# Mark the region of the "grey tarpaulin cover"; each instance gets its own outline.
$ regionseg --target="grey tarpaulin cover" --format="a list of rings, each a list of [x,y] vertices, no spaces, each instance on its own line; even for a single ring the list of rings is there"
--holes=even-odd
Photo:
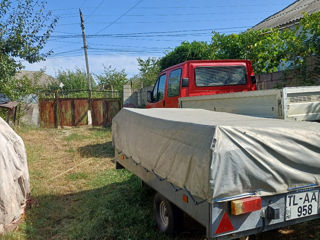
[[[24,212],[24,210],[29,192],[29,178],[25,148],[22,140],[4,120],[0,117],[0,234],[5,230],[11,228],[21,217]]]
[[[193,195],[210,201],[235,195],[254,192],[258,195],[268,195],[287,192],[288,188],[320,183],[320,123],[299,122],[252,117],[234,114],[195,109],[129,109],[123,108],[113,120],[112,130],[114,147],[128,156],[145,168],[154,172],[168,181],[179,187],[186,187]]]

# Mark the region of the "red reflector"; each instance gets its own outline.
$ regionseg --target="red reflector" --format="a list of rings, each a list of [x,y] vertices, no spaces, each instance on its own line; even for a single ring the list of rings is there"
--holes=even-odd
[[[231,201],[231,213],[234,215],[239,215],[251,212],[256,211],[261,209],[261,197],[251,197],[247,198],[241,199]]]
[[[244,199],[243,203],[243,207],[245,212],[251,212],[256,211],[261,209],[261,198],[259,197],[251,197],[253,198]]]
[[[183,201],[186,203],[188,203],[188,195],[187,197],[184,193],[183,196]]]
[[[224,213],[224,214],[221,220],[215,233],[216,234],[218,234],[226,232],[233,231],[234,229],[234,227],[231,222],[227,214],[228,213]]]

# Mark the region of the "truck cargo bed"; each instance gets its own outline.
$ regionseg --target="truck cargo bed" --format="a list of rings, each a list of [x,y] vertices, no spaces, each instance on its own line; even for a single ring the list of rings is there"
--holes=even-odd
[[[309,87],[289,87],[281,89],[276,89],[244,92],[198,96],[179,98],[179,106],[182,108],[198,108],[221,112],[226,112],[260,117],[284,119],[314,121],[320,121],[320,86],[311,86]]]

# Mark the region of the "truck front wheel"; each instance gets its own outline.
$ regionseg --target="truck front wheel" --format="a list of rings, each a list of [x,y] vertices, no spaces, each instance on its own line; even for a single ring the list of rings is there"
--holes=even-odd
[[[154,212],[156,220],[157,225],[160,230],[161,231],[168,234],[171,234],[179,231],[182,225],[183,219],[183,213],[181,210],[171,203],[164,197],[160,194],[156,192],[154,199]]]

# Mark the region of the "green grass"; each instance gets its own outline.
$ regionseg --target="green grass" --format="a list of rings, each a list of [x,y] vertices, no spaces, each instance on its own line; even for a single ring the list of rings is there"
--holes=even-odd
[[[168,237],[158,232],[152,213],[152,193],[147,189],[141,188],[139,179],[125,170],[115,170],[112,162],[114,151],[111,141],[111,128],[79,128],[54,130],[56,129],[17,129],[24,140],[27,152],[31,186],[31,197],[32,201],[31,208],[27,209],[25,219],[16,231],[3,235],[0,239],[4,240],[71,239],[168,239]]]
[[[152,215],[152,210],[151,198],[152,194],[145,189],[141,189],[139,180],[134,176],[125,170],[110,170],[100,174],[91,182],[92,186],[95,190],[86,192],[86,197],[81,199],[78,203],[79,207],[75,215],[77,223],[72,225],[68,232],[68,236],[72,239],[162,239],[167,238],[156,230]]]
[[[66,142],[73,141],[79,141],[83,140],[87,138],[87,136],[80,135],[77,133],[73,133],[63,138],[63,140],[68,141]]]
[[[79,173],[72,173],[67,175],[66,177],[70,180],[76,181],[82,179],[86,179],[88,178],[88,174],[86,173],[81,172]]]
[[[83,191],[76,193],[60,195],[42,195],[36,198],[39,205],[34,207],[28,211],[25,230],[27,239],[133,239],[168,239],[168,237],[158,232],[156,229],[152,214],[152,195],[148,189],[142,189],[139,179],[134,176],[125,170],[118,170],[110,169],[97,175],[89,181],[90,190]],[[88,176],[81,174],[66,175],[72,182]]]

